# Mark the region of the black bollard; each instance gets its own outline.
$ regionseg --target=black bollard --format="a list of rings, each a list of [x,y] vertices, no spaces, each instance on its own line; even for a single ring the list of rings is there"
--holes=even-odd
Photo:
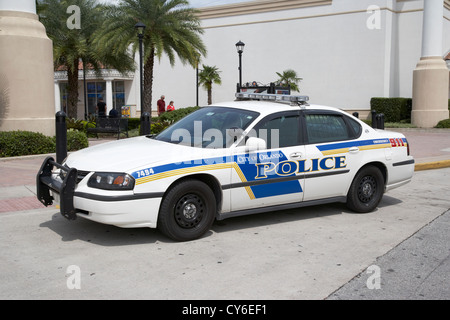
[[[56,133],[56,162],[61,164],[63,161],[67,156],[67,135],[66,114],[62,111],[58,111],[60,112],[57,112],[55,117]]]
[[[384,114],[382,113],[377,115],[377,128],[380,129],[384,130],[384,121],[385,123]]]
[[[372,124],[372,128],[377,129],[377,123],[376,114],[376,110],[372,110],[371,113]]]
[[[150,115],[148,112],[144,112],[141,116],[141,135],[148,135],[152,132],[151,131]]]

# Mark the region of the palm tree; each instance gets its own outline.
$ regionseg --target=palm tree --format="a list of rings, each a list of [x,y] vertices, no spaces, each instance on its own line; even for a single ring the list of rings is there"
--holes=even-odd
[[[95,0],[38,0],[37,10],[41,21],[45,26],[48,36],[53,42],[53,48],[54,64],[55,70],[61,67],[67,71],[68,81],[68,85],[67,114],[69,118],[77,118],[78,90],[78,65],[81,58],[85,66],[90,66],[97,71],[102,67],[111,67],[121,72],[129,71],[134,69],[134,60],[126,54],[119,52],[111,52],[100,48],[98,44],[93,42],[93,34],[99,27],[103,19],[104,6],[97,4]],[[67,12],[68,6],[74,5],[80,8],[80,28],[70,29],[68,26],[68,19],[70,16]]]
[[[302,80],[304,80],[302,78],[298,77],[297,72],[291,69],[287,69],[281,73],[276,72],[279,78],[276,82],[279,85],[287,87],[290,86],[292,91],[299,92],[299,88],[298,83]]]
[[[203,32],[199,18],[195,15],[198,11],[190,7],[188,0],[123,0],[118,6],[111,6],[107,12],[107,18],[104,22],[101,30],[97,35],[98,40],[102,47],[119,52],[127,52],[131,46],[133,56],[138,48],[138,37],[134,27],[138,21],[146,25],[143,37],[144,55],[144,96],[141,108],[141,112],[151,112],[153,76],[155,57],[160,59],[165,53],[173,67],[177,56],[183,64],[190,63],[194,68],[199,54],[206,55],[206,48],[200,36]]]
[[[220,72],[216,66],[207,66],[203,65],[203,69],[199,74],[199,85],[201,85],[207,90],[208,98],[208,105],[212,105],[212,86],[214,82],[214,84],[218,84],[220,85],[222,83],[220,75]]]

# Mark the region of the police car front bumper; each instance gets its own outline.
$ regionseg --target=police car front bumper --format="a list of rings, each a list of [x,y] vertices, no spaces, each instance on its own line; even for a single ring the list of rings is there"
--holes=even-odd
[[[156,228],[159,209],[162,198],[164,193],[155,193],[137,194],[131,193],[124,195],[100,195],[87,192],[75,191],[77,185],[78,173],[77,169],[65,167],[55,162],[53,158],[48,157],[43,163],[37,175],[37,199],[46,206],[52,205],[54,202],[59,204],[61,214],[66,218],[70,220],[74,220],[78,217],[84,218],[101,223],[113,225],[124,228],[145,227]],[[63,174],[58,175],[52,172],[54,167],[59,168]]]
[[[46,206],[52,205],[54,198],[51,193],[55,193],[59,195],[60,213],[66,218],[70,220],[76,220],[76,209],[74,208],[73,201],[74,194],[78,172],[76,168],[68,168],[59,164],[51,157],[47,157],[44,161],[37,175],[36,181],[37,191],[37,199]],[[66,173],[64,180],[59,180],[54,177],[52,171],[55,166]]]

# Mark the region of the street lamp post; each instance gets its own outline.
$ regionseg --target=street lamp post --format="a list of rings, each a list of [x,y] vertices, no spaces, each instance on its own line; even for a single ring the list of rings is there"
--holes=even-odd
[[[141,109],[141,113],[143,113],[144,109],[143,107],[144,103],[143,94],[144,90],[143,69],[143,45],[144,31],[146,27],[144,23],[138,22],[135,26],[136,29],[138,33],[139,45],[139,50],[140,70],[140,97]]]
[[[236,43],[236,48],[239,55],[239,85],[238,92],[240,92],[242,85],[242,54],[244,50],[245,45],[242,41],[238,41],[240,42]]]

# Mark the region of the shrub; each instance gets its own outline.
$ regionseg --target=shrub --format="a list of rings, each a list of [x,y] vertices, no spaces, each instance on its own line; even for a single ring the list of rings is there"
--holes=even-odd
[[[71,129],[80,130],[84,130],[85,125],[85,121],[76,119],[74,118],[66,118],[66,122],[67,130]]]
[[[159,120],[163,122],[167,121],[172,124],[173,123],[178,121],[187,115],[199,109],[201,107],[185,107],[187,108],[183,108],[168,112],[163,113],[159,118]]]
[[[450,119],[446,119],[441,121],[436,125],[436,128],[450,128]]]
[[[54,138],[46,136],[40,133],[24,131],[10,131],[6,132],[0,132],[0,157],[8,157],[28,155],[52,153],[55,152],[56,147]]]
[[[403,120],[410,121],[411,117],[412,105],[412,98],[372,98],[370,104],[371,102],[371,110],[375,110],[378,114],[383,113],[385,116],[385,122],[399,122]]]
[[[70,129],[67,132],[67,151],[76,151],[85,148],[87,148],[89,144],[88,139],[85,133],[81,131]]]
[[[151,125],[151,134],[158,134],[166,129],[166,128],[170,126],[170,122],[166,121],[160,121],[156,122],[152,122]]]
[[[140,118],[128,118],[128,130],[130,131],[136,129],[138,129],[140,125]]]

